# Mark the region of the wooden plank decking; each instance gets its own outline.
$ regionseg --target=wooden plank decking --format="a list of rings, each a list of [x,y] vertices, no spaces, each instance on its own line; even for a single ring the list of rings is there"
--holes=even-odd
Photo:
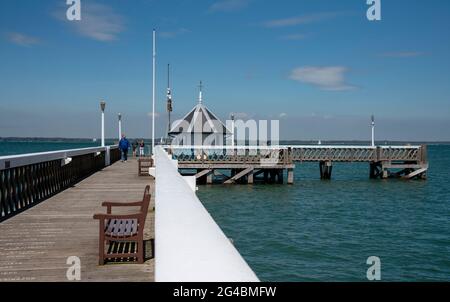
[[[94,213],[102,213],[106,211],[100,204],[104,201],[141,201],[145,186],[153,182],[150,177],[138,177],[138,166],[135,158],[126,163],[119,162],[98,172],[71,188],[0,224],[0,281],[67,281],[66,273],[70,265],[66,264],[67,258],[71,256],[78,256],[81,261],[81,281],[135,281],[139,282],[154,281],[154,264],[152,246],[151,242],[154,237],[154,193],[147,218],[145,233],[147,262],[143,265],[135,264],[109,264],[105,266],[98,266],[98,244],[99,229],[98,222],[93,219]],[[119,210],[112,213],[124,213]]]

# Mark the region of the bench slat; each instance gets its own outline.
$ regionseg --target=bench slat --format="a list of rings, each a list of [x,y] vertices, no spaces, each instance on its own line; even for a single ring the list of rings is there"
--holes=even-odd
[[[107,226],[105,232],[107,235],[117,237],[133,236],[133,235],[137,234],[138,230],[138,220],[136,219],[112,219],[108,221],[107,222]]]

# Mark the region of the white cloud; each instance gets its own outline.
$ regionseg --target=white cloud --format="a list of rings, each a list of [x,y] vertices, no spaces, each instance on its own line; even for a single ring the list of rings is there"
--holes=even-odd
[[[159,118],[160,116],[161,115],[157,112],[155,112],[155,119]],[[146,115],[151,118],[153,117],[153,113],[151,112],[150,112]]]
[[[221,0],[212,4],[209,8],[209,12],[229,12],[238,11],[243,9],[247,7],[251,1],[252,0]]]
[[[38,38],[27,35],[22,33],[15,32],[11,32],[6,34],[9,41],[17,45],[28,47],[39,43],[40,42]]]
[[[356,88],[346,83],[345,76],[348,70],[346,67],[341,66],[337,66],[319,67],[310,66],[308,67],[300,67],[293,69],[289,77],[291,79],[299,82],[313,85],[318,87],[323,90],[333,91],[337,91],[350,90]]]
[[[296,41],[305,39],[308,36],[305,34],[297,33],[299,34],[292,34],[281,36],[281,39],[284,40]]]
[[[166,39],[174,38],[181,35],[192,32],[188,29],[184,28],[180,28],[174,31],[167,31],[159,32],[159,36],[163,38],[168,38]]]
[[[234,112],[236,113],[231,113],[234,115],[235,119],[247,119],[249,116],[250,115],[244,112]]]
[[[287,18],[270,20],[263,23],[264,26],[270,28],[274,28],[294,26],[298,25],[307,24],[318,22],[336,17],[342,14],[338,12],[325,12],[323,13],[318,13]]]
[[[284,118],[288,116],[288,114],[286,113],[280,113],[279,116],[279,118]]]
[[[382,57],[401,58],[407,58],[416,57],[424,55],[424,53],[423,52],[415,51],[401,51],[399,52],[389,52],[381,54]]]
[[[124,21],[123,17],[115,12],[112,8],[106,5],[90,2],[82,4],[81,21],[68,21],[65,14],[60,11],[54,14],[57,19],[68,23],[73,26],[77,33],[83,36],[102,42],[110,42],[118,39],[118,35],[125,30]]]

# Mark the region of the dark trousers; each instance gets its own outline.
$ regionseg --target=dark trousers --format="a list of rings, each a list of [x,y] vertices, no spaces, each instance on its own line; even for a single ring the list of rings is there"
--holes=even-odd
[[[128,150],[122,150],[122,161],[127,161],[128,157]]]

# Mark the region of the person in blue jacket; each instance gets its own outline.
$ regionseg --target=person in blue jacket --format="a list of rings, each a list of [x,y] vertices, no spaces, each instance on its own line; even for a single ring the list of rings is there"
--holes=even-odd
[[[128,152],[130,145],[130,144],[125,135],[122,135],[122,138],[119,143],[119,149],[121,150],[122,156],[122,162],[127,162],[128,156]]]

